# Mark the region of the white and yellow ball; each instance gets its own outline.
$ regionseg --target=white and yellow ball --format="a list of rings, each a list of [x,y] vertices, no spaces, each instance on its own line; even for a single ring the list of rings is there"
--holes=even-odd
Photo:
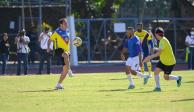
[[[75,39],[73,41],[73,46],[74,44],[77,48],[78,47],[82,45],[82,39],[79,37],[75,37]]]

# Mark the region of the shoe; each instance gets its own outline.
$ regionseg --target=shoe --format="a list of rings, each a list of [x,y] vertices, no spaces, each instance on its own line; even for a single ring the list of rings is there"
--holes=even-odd
[[[68,73],[69,77],[73,77],[75,75],[73,74],[71,69],[69,69],[67,75]]]
[[[150,76],[144,78],[144,84],[145,86],[148,82],[149,77]]]
[[[136,87],[133,85],[129,85],[128,89],[134,89]]]
[[[155,92],[161,92],[161,88],[156,88],[152,91]]]
[[[60,85],[61,86],[58,85],[53,89],[56,90],[60,90],[65,89]]]
[[[177,87],[180,87],[181,85],[182,77],[181,76],[177,76],[180,78],[177,80]]]

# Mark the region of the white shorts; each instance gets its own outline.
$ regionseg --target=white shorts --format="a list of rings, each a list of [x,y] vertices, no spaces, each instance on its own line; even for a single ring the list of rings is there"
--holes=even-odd
[[[139,56],[135,56],[137,57],[131,57],[133,58],[130,57],[128,58],[125,65],[128,66],[130,66],[132,70],[139,71],[141,70],[139,63]]]

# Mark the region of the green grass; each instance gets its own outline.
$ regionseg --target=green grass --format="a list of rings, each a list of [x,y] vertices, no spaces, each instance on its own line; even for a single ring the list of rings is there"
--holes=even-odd
[[[194,71],[177,71],[172,74],[180,74],[183,78],[183,82],[181,87],[177,89],[175,81],[164,81],[161,75],[161,82],[162,92],[151,92],[154,87],[154,78],[150,79],[147,85],[143,86],[143,80],[135,77],[136,88],[133,90],[127,90],[128,85],[128,81],[123,73],[115,73],[93,74],[77,74],[77,76],[72,78],[67,77],[63,84],[65,89],[61,91],[51,91],[54,87],[60,75],[44,75],[22,76],[0,76],[0,112],[194,112]]]

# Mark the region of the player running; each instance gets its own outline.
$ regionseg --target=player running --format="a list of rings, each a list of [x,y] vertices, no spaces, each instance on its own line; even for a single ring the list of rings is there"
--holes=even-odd
[[[165,37],[164,36],[164,30],[160,27],[158,28],[157,28],[155,32],[156,38],[158,41],[159,39],[159,47],[156,53],[152,55],[146,57],[143,62],[145,62],[149,61],[154,58],[158,56],[160,57],[160,59],[156,66],[156,68],[154,72],[155,81],[156,85],[155,89],[152,91],[161,91],[159,77],[159,73],[162,71],[164,71],[164,79],[167,80],[176,80],[178,88],[179,87],[181,86],[181,81],[182,77],[180,76],[178,76],[170,75],[176,62],[172,48],[167,38]]]
[[[137,31],[135,31],[135,35],[139,37],[141,42],[141,44],[143,55],[143,59],[152,53],[153,53],[153,47],[152,36],[145,30],[143,30],[143,25],[144,24],[141,23],[137,24]],[[150,60],[149,62],[145,63],[147,62],[145,62],[142,67],[142,72],[144,72],[144,70],[148,71],[149,77],[151,77],[151,72],[152,68]]]
[[[140,41],[138,37],[134,35],[134,28],[130,27],[128,27],[126,33],[126,34],[128,38],[124,43],[123,47],[121,51],[121,58],[124,62],[125,58],[125,57],[124,53],[128,52],[129,54],[129,56],[126,62],[126,74],[130,83],[128,89],[134,89],[135,87],[134,80],[133,82],[132,75],[136,75],[141,78],[144,78],[144,84],[146,84],[148,80],[148,75],[145,75],[138,71],[140,71],[140,65],[142,61],[141,48]]]

